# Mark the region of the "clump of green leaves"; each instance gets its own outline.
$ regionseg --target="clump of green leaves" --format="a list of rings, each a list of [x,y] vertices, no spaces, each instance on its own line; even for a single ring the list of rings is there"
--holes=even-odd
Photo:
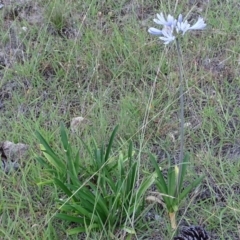
[[[179,167],[177,165],[173,166],[170,164],[167,175],[166,180],[163,174],[158,165],[156,160],[153,155],[150,155],[151,161],[155,169],[157,175],[156,182],[156,186],[158,190],[161,194],[163,201],[167,209],[170,219],[172,228],[176,230],[176,213],[178,212],[180,203],[185,199],[190,192],[200,184],[205,175],[199,177],[189,185],[187,187],[183,187],[184,178],[186,177],[187,170],[187,166],[189,163],[189,156],[187,153],[183,159],[183,160]]]
[[[133,160],[132,142],[129,145],[126,157],[120,152],[117,157],[110,158],[112,150],[112,144],[117,130],[117,126],[113,131],[106,149],[102,146],[99,150],[97,147],[93,150],[94,154],[93,168],[96,172],[84,181],[79,179],[77,174],[81,168],[80,164],[76,157],[71,160],[72,154],[71,147],[65,130],[62,124],[60,132],[62,143],[68,160],[59,159],[58,156],[41,135],[38,132],[38,137],[44,149],[42,150],[45,158],[39,157],[38,159],[43,165],[47,167],[47,171],[52,174],[53,181],[61,194],[65,194],[66,198],[64,202],[60,201],[61,205],[59,207],[60,212],[55,216],[65,221],[79,224],[79,226],[73,229],[67,230],[68,234],[76,234],[82,232],[88,232],[92,230],[100,230],[104,229],[108,232],[113,232],[117,229],[124,229],[129,231],[128,224],[132,223],[132,216],[136,217],[143,213],[144,201],[144,195],[147,189],[153,184],[155,178],[152,174],[140,181],[138,178],[138,162]],[[132,233],[135,229],[130,229]]]

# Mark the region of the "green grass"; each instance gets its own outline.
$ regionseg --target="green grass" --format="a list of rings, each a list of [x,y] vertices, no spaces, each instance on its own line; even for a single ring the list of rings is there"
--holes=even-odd
[[[24,166],[20,172],[6,175],[1,172],[0,177],[1,188],[0,193],[0,239],[63,239],[67,237],[65,232],[70,226],[53,217],[57,210],[56,199],[60,197],[53,186],[42,187],[36,184],[48,177],[37,162],[35,157],[40,153],[35,132],[39,131],[60,154],[62,150],[59,135],[60,121],[69,126],[73,117],[81,116],[85,119],[81,124],[76,134],[69,135],[74,149],[80,149],[82,159],[89,159],[89,155],[81,143],[80,138],[88,144],[95,140],[97,144],[106,143],[114,127],[119,124],[116,146],[122,145],[125,149],[130,138],[133,142],[137,158],[141,164],[140,175],[153,170],[148,155],[149,151],[158,156],[159,162],[164,169],[167,153],[174,159],[178,157],[180,144],[178,130],[179,126],[178,75],[177,55],[174,46],[165,48],[163,44],[147,34],[147,28],[155,25],[152,20],[157,12],[163,11],[172,14],[176,6],[164,1],[136,1],[134,5],[126,1],[56,1],[43,0],[38,3],[30,2],[20,10],[19,18],[12,19],[9,14],[14,6],[6,6],[1,12],[1,50],[9,65],[0,71],[0,101],[5,105],[0,110],[0,141],[22,142],[30,146],[28,157],[22,160]],[[240,150],[239,146],[240,130],[239,119],[240,115],[239,106],[240,81],[239,74],[240,30],[238,1],[220,1],[214,0],[209,3],[199,2],[196,6],[180,1],[176,7],[176,16],[181,12],[185,15],[191,10],[189,17],[195,20],[199,14],[204,17],[207,23],[207,28],[204,32],[186,34],[182,44],[184,60],[185,77],[187,81],[185,104],[186,122],[192,124],[186,130],[186,149],[191,152],[191,164],[188,178],[191,182],[196,175],[206,174],[203,185],[182,204],[178,219],[179,224],[204,224],[207,231],[211,234],[213,239],[239,239],[239,168]],[[157,221],[146,221],[144,217],[137,222],[135,238],[172,239],[168,216],[161,206],[152,206],[154,213],[162,218]],[[106,239],[123,237],[123,233],[107,233],[103,232],[91,232],[87,234],[88,239]],[[17,48],[24,52],[24,59],[20,62],[15,53]],[[12,31],[23,46],[13,46]],[[72,236],[67,239],[80,239],[80,236]],[[156,77],[157,70],[160,65],[161,73]],[[22,32],[22,27],[27,27],[27,32]]]

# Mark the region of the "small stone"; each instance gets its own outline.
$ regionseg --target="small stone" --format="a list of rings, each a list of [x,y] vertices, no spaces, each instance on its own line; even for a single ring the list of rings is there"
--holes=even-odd
[[[18,143],[16,144],[9,141],[4,141],[6,142],[1,143],[1,148],[0,150],[4,153],[5,157],[6,155],[7,161],[17,162],[16,161],[20,160],[21,157],[25,154],[28,149],[28,145],[22,143]]]
[[[28,145],[20,143],[18,143],[16,144],[9,141],[5,141],[5,142],[0,143],[0,158],[1,164],[0,166],[2,170],[6,173],[10,173],[9,172],[18,170],[20,168],[20,164],[17,162],[24,157],[28,149]]]

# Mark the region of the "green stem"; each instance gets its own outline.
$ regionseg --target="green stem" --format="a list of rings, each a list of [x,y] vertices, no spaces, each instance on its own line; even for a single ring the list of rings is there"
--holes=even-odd
[[[181,165],[183,161],[184,149],[184,96],[183,91],[184,87],[183,72],[182,58],[182,54],[178,39],[176,39],[176,43],[178,55],[178,62],[180,73],[180,122],[181,120],[180,125],[180,169],[179,176],[181,176],[181,169],[182,169]]]

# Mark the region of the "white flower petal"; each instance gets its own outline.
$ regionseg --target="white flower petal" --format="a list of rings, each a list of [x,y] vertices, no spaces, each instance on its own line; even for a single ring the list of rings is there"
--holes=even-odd
[[[173,41],[175,40],[175,36],[170,37],[172,38],[166,37],[160,37],[160,39],[164,41],[164,44],[168,44]]]
[[[160,25],[167,26],[176,26],[177,21],[173,16],[169,15],[167,16],[167,20],[165,17],[163,13],[162,12],[159,14],[157,14],[157,19],[154,19],[153,21],[158,24]]]
[[[199,17],[197,22],[192,26],[188,29],[193,30],[201,30],[206,27],[206,23],[204,22],[203,18]]]
[[[169,15],[167,17],[167,21],[170,22],[174,21],[175,20],[173,16]]]
[[[157,18],[159,19],[154,19],[158,21],[158,24],[163,25],[165,25],[167,23],[164,16],[162,12],[159,14],[157,14]]]
[[[153,19],[153,20],[156,24],[163,25],[164,25],[163,22],[158,19]]]
[[[173,16],[169,15],[167,17],[167,24],[165,25],[170,26],[175,26],[177,22],[177,21]]]
[[[177,32],[181,31],[183,34],[183,35],[190,29],[190,25],[186,19],[184,22],[178,22],[177,25],[176,30]]]
[[[178,22],[181,23],[183,19],[183,18],[182,14],[179,14],[178,18]]]
[[[173,30],[173,28],[172,27],[168,27],[166,26],[162,31],[163,37],[160,37],[160,39],[164,41],[164,44],[168,44],[173,41],[175,40],[175,36],[173,34],[172,36]]]
[[[158,35],[162,35],[162,31],[156,28],[152,27],[148,29],[148,32],[153,35],[160,36]]]

